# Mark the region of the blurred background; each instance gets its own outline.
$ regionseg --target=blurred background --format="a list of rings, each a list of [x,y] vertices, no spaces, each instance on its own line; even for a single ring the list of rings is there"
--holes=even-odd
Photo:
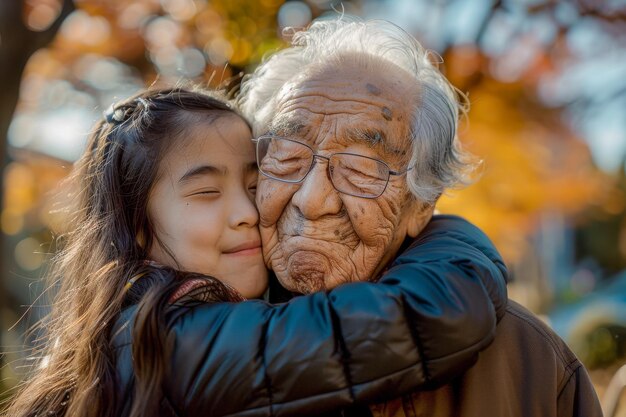
[[[460,134],[465,145],[485,161],[480,181],[465,190],[451,192],[439,202],[439,211],[463,215],[487,232],[504,255],[515,280],[509,286],[510,296],[546,319],[570,345],[589,368],[602,398],[609,380],[626,358],[626,0],[553,0],[378,0],[333,1],[235,0],[1,0],[0,9],[0,158],[3,186],[0,221],[0,353],[0,394],[17,382],[26,329],[45,313],[48,300],[39,300],[47,261],[54,252],[55,190],[82,151],[89,129],[110,104],[154,83],[194,80],[213,87],[227,82],[235,87],[241,74],[252,70],[265,55],[286,45],[285,27],[303,28],[313,19],[340,13],[392,21],[417,37],[433,54],[451,83],[469,94],[472,108]],[[623,403],[618,415],[626,415]]]

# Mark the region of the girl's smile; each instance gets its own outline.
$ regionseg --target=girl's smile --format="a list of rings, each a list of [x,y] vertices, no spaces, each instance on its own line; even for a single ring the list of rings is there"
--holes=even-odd
[[[184,270],[213,276],[232,286],[247,298],[260,297],[267,287],[267,273],[262,254],[258,223],[259,217],[254,202],[258,174],[251,134],[245,122],[239,116],[225,113],[210,121],[203,114],[192,122],[188,131],[182,132],[181,146],[173,148],[162,158],[157,179],[149,196],[148,207],[149,216],[154,225],[156,239],[149,251],[150,258],[158,262]]]
[[[261,243],[259,239],[255,241],[251,241],[244,243],[223,251],[224,254],[229,255],[243,256],[250,255],[255,255],[261,251]]]

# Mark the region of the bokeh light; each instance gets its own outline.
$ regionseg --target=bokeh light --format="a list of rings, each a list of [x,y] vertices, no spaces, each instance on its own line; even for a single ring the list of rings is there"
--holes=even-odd
[[[233,48],[230,42],[223,38],[213,38],[207,45],[205,50],[211,63],[216,66],[221,66],[228,62],[232,58],[233,52]]]
[[[158,48],[171,47],[176,45],[181,35],[182,30],[178,23],[172,19],[167,17],[157,17],[148,23],[145,30],[145,38],[148,48]]]
[[[29,237],[22,240],[15,246],[14,254],[17,265],[27,271],[31,271],[36,270],[41,267],[45,258],[44,254],[41,251],[41,243],[34,238]]]
[[[149,4],[136,2],[129,5],[122,11],[117,19],[117,23],[120,28],[128,30],[136,30],[143,26],[153,11]]]
[[[195,15],[197,10],[195,4],[193,0],[160,0],[164,11],[168,13],[174,20],[184,21],[192,19]]]
[[[104,17],[98,16],[92,16],[85,12],[79,10],[74,12],[65,20],[61,29],[62,36],[85,45],[93,46],[102,44],[109,40],[111,33],[110,24]]]
[[[181,51],[180,55],[181,61],[181,71],[182,75],[188,78],[194,78],[202,74],[204,70],[206,65],[206,61],[204,53],[198,49],[194,48],[186,48]]]
[[[278,14],[278,22],[279,28],[283,29],[287,27],[302,28],[309,24],[312,18],[311,10],[307,4],[301,1],[290,1],[283,4],[280,8]]]
[[[55,0],[28,0],[24,2],[25,23],[29,29],[39,32],[47,29],[55,22],[61,11],[61,5],[59,1]]]

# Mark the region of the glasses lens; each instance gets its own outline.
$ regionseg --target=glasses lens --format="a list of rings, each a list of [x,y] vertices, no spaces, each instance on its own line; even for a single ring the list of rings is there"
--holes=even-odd
[[[380,196],[385,190],[389,177],[389,169],[387,165],[382,162],[364,156],[345,154],[335,154],[330,158],[329,165],[332,180],[335,187],[340,192],[360,197],[373,198]]]
[[[290,182],[299,182],[306,176],[312,164],[313,156],[312,150],[306,146],[297,142],[286,139],[269,137],[260,137],[257,142],[257,162],[261,173],[269,177]]]

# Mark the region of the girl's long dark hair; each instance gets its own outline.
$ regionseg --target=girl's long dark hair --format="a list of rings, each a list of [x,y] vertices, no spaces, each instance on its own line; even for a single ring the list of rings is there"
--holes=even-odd
[[[84,152],[69,180],[75,192],[72,196],[73,206],[68,219],[69,230],[60,239],[62,249],[55,258],[49,284],[58,287],[51,313],[41,324],[46,334],[45,340],[37,350],[36,361],[29,377],[21,386],[5,415],[11,417],[54,416],[114,416],[119,404],[116,388],[115,356],[110,342],[111,330],[123,307],[134,302],[139,304],[133,332],[133,355],[135,378],[134,402],[131,417],[158,415],[167,346],[163,345],[163,314],[171,295],[182,281],[199,275],[147,264],[148,250],[158,239],[147,211],[148,196],[159,173],[159,163],[174,142],[183,140],[184,135],[194,121],[217,117],[235,111],[226,100],[216,95],[184,88],[149,90],[117,104],[106,112],[104,119],[97,123]],[[141,273],[147,273],[126,292],[124,287],[130,278]]]

